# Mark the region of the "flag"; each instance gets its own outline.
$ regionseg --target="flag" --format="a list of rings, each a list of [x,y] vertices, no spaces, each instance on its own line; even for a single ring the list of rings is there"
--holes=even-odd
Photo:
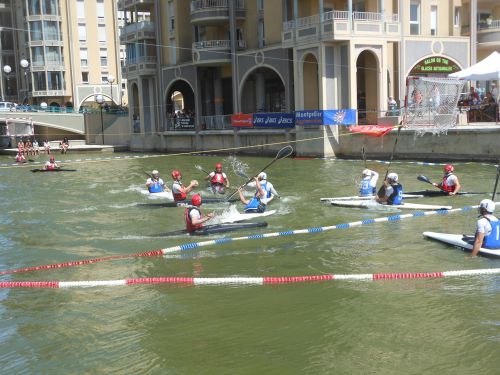
[[[365,125],[361,126],[357,125],[359,126],[350,126],[348,127],[350,132],[355,133],[359,133],[375,137],[381,137],[385,135],[391,131],[392,129],[397,128],[397,124],[396,126],[392,125]]]

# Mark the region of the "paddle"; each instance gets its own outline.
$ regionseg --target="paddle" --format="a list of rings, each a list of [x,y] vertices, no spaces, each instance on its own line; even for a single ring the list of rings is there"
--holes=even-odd
[[[208,172],[205,170],[199,165],[195,165],[195,168],[203,172],[207,175],[211,174],[209,173],[211,172]]]
[[[499,159],[499,164],[497,168],[497,172],[496,179],[493,192],[492,195],[492,201],[496,200],[495,199],[496,192],[499,178],[500,174],[500,161]]]
[[[362,148],[361,153],[362,151],[362,156],[364,163],[364,168],[367,169],[367,164],[366,157],[365,148],[363,144]]]
[[[288,145],[279,150],[277,154],[273,160],[264,167],[262,168],[260,172],[254,176],[250,178],[242,185],[239,188],[226,198],[226,202],[227,201],[235,195],[238,190],[242,188],[252,181],[255,177],[257,177],[259,173],[265,171],[268,168],[277,161],[287,157],[291,155],[293,152],[293,147],[290,145]]]
[[[420,175],[416,178],[420,181],[428,183],[434,186],[434,185],[432,181],[428,178],[426,176]],[[440,189],[442,191],[446,193],[448,193],[448,192],[437,186],[434,187],[436,187]]]
[[[386,180],[388,175],[390,166],[392,162],[396,148],[398,141],[399,136],[402,126],[400,126],[402,125],[398,126],[398,129],[395,141],[387,169],[385,174],[384,181]],[[386,188],[385,184],[382,184],[377,193],[377,197],[382,198],[385,194]]]

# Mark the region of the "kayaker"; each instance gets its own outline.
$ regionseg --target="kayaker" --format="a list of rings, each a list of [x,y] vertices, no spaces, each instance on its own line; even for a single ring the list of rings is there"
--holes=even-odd
[[[385,188],[385,195],[381,197],[376,198],[377,202],[382,203],[389,205],[398,205],[402,203],[403,187],[398,181],[398,175],[393,172],[388,174],[384,182]]]
[[[214,194],[225,194],[225,189],[230,187],[229,180],[227,176],[222,170],[222,164],[218,162],[215,166],[215,170],[209,173],[205,178],[205,180],[210,179],[211,189]]]
[[[148,189],[150,193],[157,193],[162,192],[166,190],[168,191],[168,188],[165,186],[164,182],[160,177],[158,170],[153,170],[150,177],[148,178],[146,182],[146,186]]]
[[[203,224],[214,217],[214,213],[210,213],[205,216],[203,216],[199,208],[202,203],[202,197],[198,194],[192,195],[191,202],[192,206],[186,208],[184,214],[186,224],[186,228],[187,232],[191,233],[199,229],[203,228]]]
[[[54,170],[59,168],[59,165],[56,163],[55,158],[53,155],[51,155],[49,161],[47,161],[44,167],[45,170]]]
[[[244,213],[261,213],[265,211],[267,202],[266,198],[265,198],[267,194],[260,182],[259,177],[255,177],[254,181],[257,191],[251,199],[246,199],[243,195],[242,189],[240,187],[238,190],[240,201],[245,204]]]
[[[376,187],[379,175],[378,173],[369,169],[364,169],[362,172],[362,182],[361,180],[359,195],[362,196],[372,196],[376,194]]]
[[[275,196],[279,197],[278,193],[275,189],[272,183],[267,180],[267,174],[264,172],[260,172],[257,177],[257,179],[265,192],[265,196],[261,197],[261,201],[265,203],[263,204],[268,204],[273,200]],[[256,183],[254,180],[253,182],[249,183],[248,186],[257,188]]]
[[[22,153],[18,152],[15,159],[16,161],[16,162],[20,163],[24,163],[26,162],[26,158],[25,157]]]
[[[454,166],[450,164],[446,164],[444,167],[444,176],[442,182],[438,184],[433,182],[433,185],[448,193],[448,195],[456,195],[461,187],[458,177],[454,173],[453,175],[454,170]]]
[[[477,227],[474,238],[474,242],[471,256],[474,257],[479,253],[481,247],[492,249],[500,249],[500,221],[493,213],[495,209],[495,202],[489,199],[485,199],[480,202],[478,210],[480,214],[479,218],[477,221]]]
[[[181,201],[187,199],[187,194],[191,192],[193,188],[198,186],[198,180],[192,180],[188,186],[184,185],[181,180],[182,176],[179,170],[173,170],[171,174],[173,179],[172,191],[174,199],[174,201]]]

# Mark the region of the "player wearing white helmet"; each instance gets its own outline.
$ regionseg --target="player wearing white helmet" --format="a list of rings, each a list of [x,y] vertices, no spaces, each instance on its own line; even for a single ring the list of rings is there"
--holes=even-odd
[[[381,197],[377,197],[377,202],[386,204],[391,205],[398,205],[402,203],[403,187],[398,181],[398,176],[395,172],[390,172],[387,176],[386,180],[384,181],[385,189],[385,195]]]
[[[153,170],[150,177],[148,178],[146,182],[146,186],[148,189],[150,193],[157,193],[165,191],[166,188],[164,182],[160,177],[158,170]]]
[[[442,182],[438,184],[437,183],[433,183],[434,186],[439,188],[443,191],[448,193],[448,195],[456,195],[459,190],[460,190],[461,186],[459,182],[458,178],[454,173],[454,166],[450,164],[446,164],[444,167],[444,176]]]
[[[259,174],[260,177],[254,177],[254,183],[257,190],[254,196],[250,199],[246,199],[243,194],[241,188],[238,189],[240,200],[245,205],[244,212],[247,213],[256,213],[256,212],[260,213],[265,211],[267,202],[265,196],[266,198],[267,193],[261,184],[261,177],[264,177]]]
[[[379,175],[378,173],[369,169],[364,169],[362,172],[362,179],[361,181],[359,195],[362,196],[373,196],[376,192],[376,187]]]
[[[480,216],[477,221],[477,225],[471,257],[473,257],[477,255],[481,247],[495,249],[500,249],[500,222],[497,217],[493,215],[495,208],[495,203],[489,199],[485,199],[481,201],[478,209]]]
[[[274,196],[279,197],[278,193],[275,189],[272,183],[267,180],[267,174],[264,172],[260,172],[257,177],[261,187],[262,187],[265,192],[265,196],[261,197],[261,201],[265,204],[269,204],[274,198]],[[254,182],[249,183],[248,186],[255,187],[257,188],[255,180]]]

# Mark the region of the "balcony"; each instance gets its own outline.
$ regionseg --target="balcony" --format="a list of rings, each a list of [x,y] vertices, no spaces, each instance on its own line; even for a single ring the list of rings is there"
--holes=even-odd
[[[192,51],[193,63],[209,65],[219,65],[227,63],[231,61],[231,40],[210,40],[208,41],[200,41],[192,44]],[[237,49],[241,50],[246,48],[246,43],[242,40],[237,40]]]
[[[157,62],[157,58],[154,56],[141,56],[143,57],[131,58],[127,60],[127,64],[123,67],[122,71],[125,77],[128,79],[134,78],[139,76],[150,75],[156,75]]]
[[[148,10],[153,6],[154,6],[154,0],[119,0],[118,3],[118,9],[123,11],[124,10],[128,10],[131,8],[136,8],[137,11]]]
[[[191,23],[196,25],[211,24],[211,25],[225,23],[229,22],[229,2],[234,0],[195,0],[191,2]],[[244,20],[246,16],[245,0],[235,0],[235,15],[237,20]]]
[[[398,14],[394,14],[388,15],[380,13],[368,12],[352,12],[350,16],[349,11],[338,11],[335,10],[321,15],[315,15],[285,22],[283,25],[282,42],[286,48],[288,47],[303,43],[308,43],[320,40],[345,40],[354,36],[371,37],[377,37],[395,40],[400,36],[401,28]]]
[[[154,22],[148,21],[140,21],[142,22],[133,23],[128,25],[124,27],[120,30],[120,42],[123,44],[143,39],[156,39],[155,26]]]
[[[484,47],[488,46],[495,47],[497,50],[500,45],[500,20],[490,20],[492,21],[484,24],[479,24],[478,26],[477,41],[480,46],[478,47]]]

